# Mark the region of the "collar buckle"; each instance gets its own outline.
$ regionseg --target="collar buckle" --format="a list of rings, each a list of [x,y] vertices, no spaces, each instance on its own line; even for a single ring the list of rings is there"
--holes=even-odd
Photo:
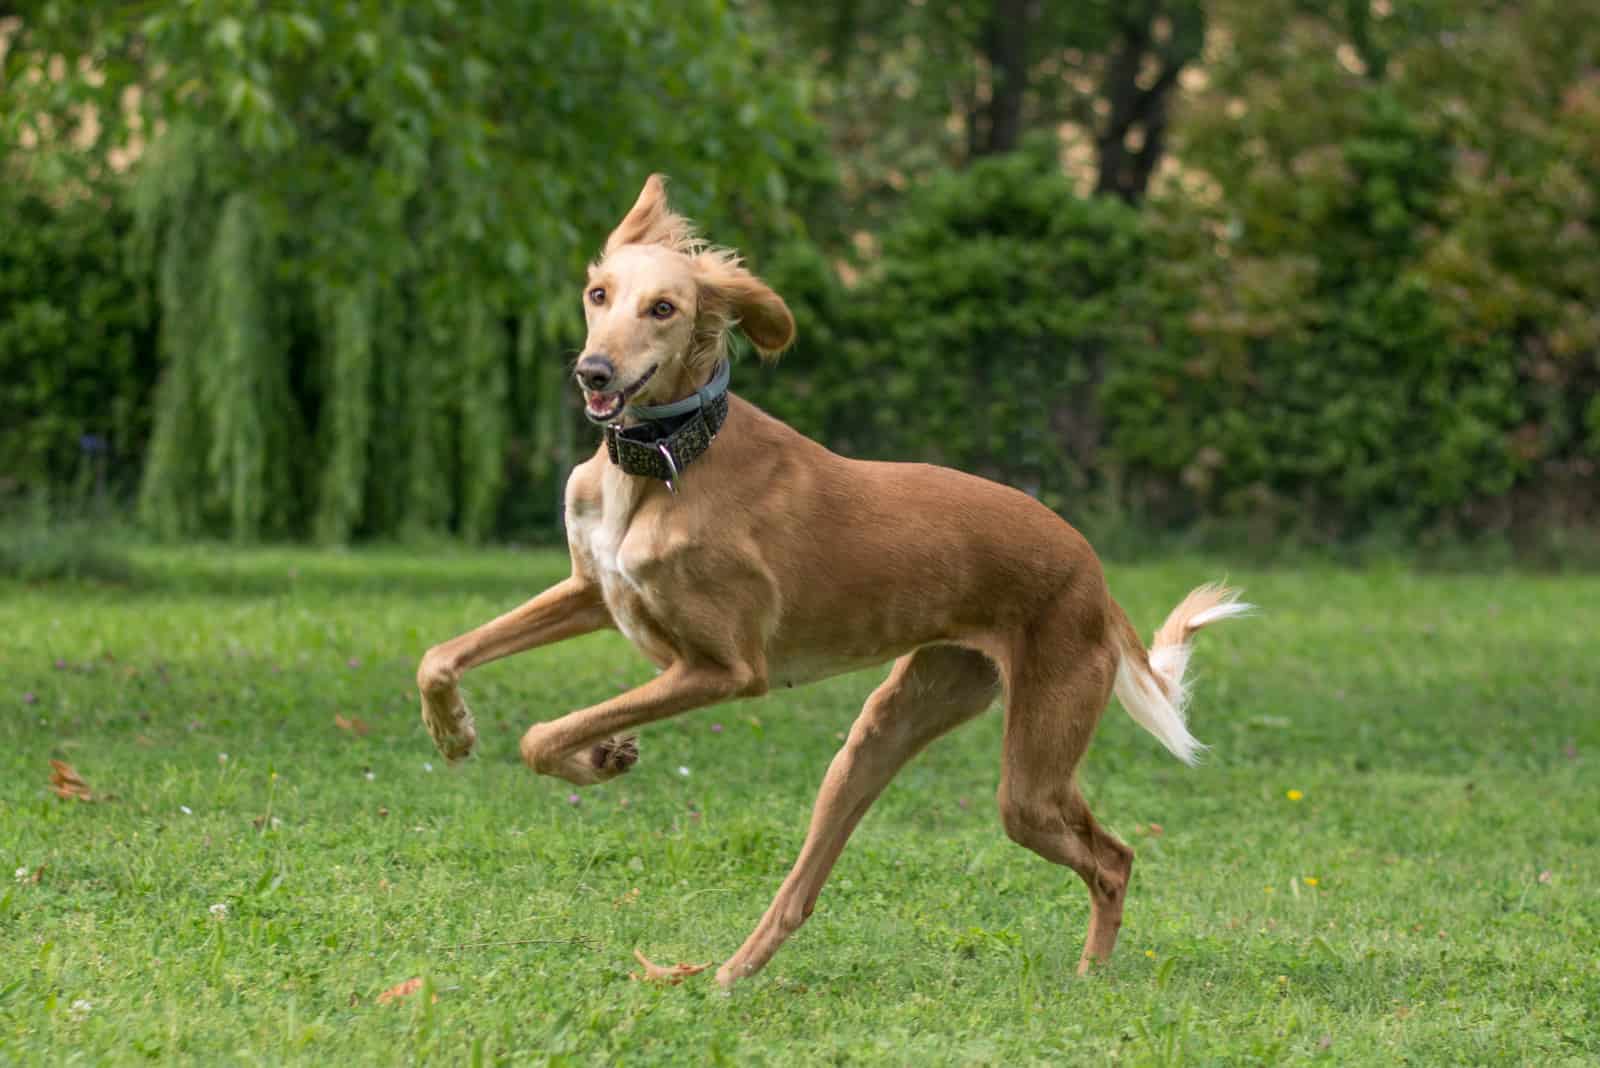
[[[610,461],[627,474],[651,478],[665,483],[670,493],[678,495],[677,484],[686,468],[704,454],[721,428],[728,414],[728,366],[725,362],[720,365],[711,382],[693,395],[668,405],[634,408],[633,412],[640,422],[626,428],[612,422],[603,428],[606,448]]]

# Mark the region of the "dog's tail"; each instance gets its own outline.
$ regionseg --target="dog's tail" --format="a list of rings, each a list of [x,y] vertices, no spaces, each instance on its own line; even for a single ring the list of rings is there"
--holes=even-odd
[[[1184,678],[1195,633],[1207,625],[1251,612],[1252,606],[1237,599],[1240,592],[1214,583],[1195,588],[1166,618],[1147,653],[1137,633],[1119,606],[1112,600],[1112,624],[1121,653],[1113,691],[1129,714],[1179,759],[1192,766],[1206,747],[1191,735],[1186,725],[1186,704],[1190,692]]]

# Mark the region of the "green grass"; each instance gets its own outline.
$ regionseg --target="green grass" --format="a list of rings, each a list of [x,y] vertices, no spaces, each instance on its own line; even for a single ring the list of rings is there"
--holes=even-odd
[[[1194,729],[1215,751],[1204,767],[1185,770],[1113,707],[1082,770],[1095,812],[1139,851],[1115,965],[1087,981],[1073,977],[1088,905],[1078,879],[1007,842],[994,809],[1001,719],[993,713],[937,745],[902,774],[859,829],[809,923],[756,979],[723,997],[707,974],[674,989],[628,982],[633,946],[660,960],[723,960],[751,929],[798,849],[819,777],[876,673],[688,715],[645,731],[637,769],[569,804],[567,783],[532,776],[516,760],[520,730],[645,679],[648,669],[617,635],[598,635],[489,666],[468,679],[482,737],[481,755],[458,770],[441,764],[418,721],[412,673],[424,647],[491,617],[564,573],[555,553],[413,554],[196,551],[138,553],[135,586],[0,584],[0,1063],[863,1063],[1594,1064],[1600,1057],[1600,677],[1600,579],[1305,569],[1233,573],[1265,611],[1202,638]],[[1223,570],[1213,561],[1111,568],[1112,589],[1146,633],[1190,586]],[[51,756],[71,761],[106,802],[66,803],[46,790]],[[379,1006],[376,994],[416,975],[438,996]],[[336,714],[371,724],[365,738],[335,728]]]

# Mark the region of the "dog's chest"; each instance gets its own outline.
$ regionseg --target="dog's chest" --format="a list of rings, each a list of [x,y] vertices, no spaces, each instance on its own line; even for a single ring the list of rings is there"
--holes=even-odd
[[[649,607],[655,593],[649,581],[653,539],[638,515],[642,494],[638,480],[615,476],[608,470],[600,479],[599,494],[578,496],[569,502],[567,522],[569,543],[575,554],[581,557],[601,588],[603,597],[620,632],[658,663],[672,659],[672,641]]]

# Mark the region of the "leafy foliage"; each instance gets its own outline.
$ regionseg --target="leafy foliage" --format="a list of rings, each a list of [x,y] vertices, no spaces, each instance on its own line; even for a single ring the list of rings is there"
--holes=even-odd
[[[741,367],[736,388],[829,444],[856,455],[944,461],[1017,483],[1058,507],[1170,529],[1217,519],[1317,539],[1582,526],[1600,513],[1600,85],[1597,30],[1557,3],[1176,0],[1060,5],[1014,0],[932,5],[822,3],[493,5],[438,0],[411,6],[210,0],[151,8],[39,0],[8,25],[3,143],[18,234],[0,250],[0,296],[13,297],[0,324],[0,468],[11,487],[139,480],[146,525],[173,535],[226,531],[240,537],[515,536],[552,529],[561,481],[586,444],[562,363],[580,337],[571,292],[586,260],[650,169],[675,174],[674,200],[784,292],[800,322],[800,343],[777,368]]]
[[[1362,5],[1316,9],[1285,1],[1269,12],[1222,11],[1242,31],[1208,68],[1213,83],[1185,115],[1180,153],[1198,171],[1160,207],[1176,245],[1158,287],[1176,299],[1184,326],[1167,334],[1168,354],[1149,354],[1112,384],[1119,446],[1151,475],[1148,490],[1181,501],[1169,514],[1255,511],[1308,530],[1339,534],[1370,524],[1504,526],[1520,502],[1562,522],[1592,519],[1599,505],[1592,477],[1600,454],[1583,418],[1600,389],[1600,339],[1592,312],[1599,299],[1594,110],[1584,106],[1598,89],[1588,58],[1600,41],[1588,27],[1573,33],[1561,5],[1423,5],[1373,23]]]
[[[962,173],[943,176],[913,193],[900,220],[883,234],[881,253],[847,296],[824,296],[836,333],[828,359],[811,359],[801,340],[807,394],[826,394],[822,406],[774,398],[774,408],[848,453],[886,457],[914,456],[982,472],[1022,484],[1058,505],[1089,484],[1101,435],[1094,389],[1105,368],[1133,339],[1124,305],[1135,287],[1144,251],[1136,212],[1112,198],[1080,198],[1049,161],[1046,145],[1030,152],[985,159]]]
[[[0,356],[0,500],[23,492],[70,491],[79,496],[127,485],[136,479],[150,427],[150,395],[156,373],[144,280],[125,264],[124,243],[130,219],[112,197],[53,202],[24,185],[0,181]]]
[[[453,530],[477,539],[496,529],[506,495],[560,466],[513,446],[530,439],[570,460],[570,430],[533,434],[533,421],[566,424],[565,392],[544,369],[577,335],[572,279],[649,169],[675,172],[689,210],[717,205],[710,217],[727,236],[796,231],[803,186],[820,174],[798,85],[764,66],[735,17],[713,0],[666,6],[429,4],[387,9],[291,2],[255,5],[210,0],[140,15],[119,4],[43,4],[7,60],[62,51],[105,75],[77,83],[78,101],[121,114],[130,89],[139,89],[137,118],[104,132],[107,153],[141,130],[160,130],[139,161],[135,199],[141,238],[158,274],[165,375],[140,505],[146,521],[173,534],[225,529],[238,537],[312,532],[334,542],[358,532]],[[524,453],[522,471],[506,470],[516,451]]]

